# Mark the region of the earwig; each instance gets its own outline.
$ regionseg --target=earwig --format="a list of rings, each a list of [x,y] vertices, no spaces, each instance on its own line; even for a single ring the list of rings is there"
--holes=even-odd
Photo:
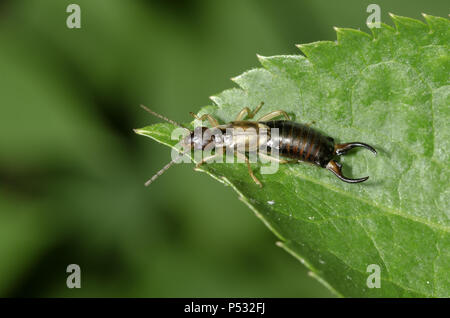
[[[186,129],[190,132],[183,140],[184,145],[190,150],[204,150],[208,147],[214,146],[225,147],[235,147],[238,142],[249,144],[248,136],[245,131],[251,129],[256,132],[257,144],[265,143],[277,148],[281,156],[292,160],[279,159],[264,155],[270,159],[275,160],[282,164],[304,162],[308,162],[328,170],[341,180],[348,183],[358,183],[366,181],[369,177],[365,177],[354,179],[346,177],[342,174],[342,165],[333,158],[343,155],[355,147],[360,147],[368,149],[376,155],[376,150],[368,144],[360,142],[353,142],[336,144],[333,138],[324,135],[307,125],[291,121],[289,115],[283,110],[272,111],[255,121],[242,120],[246,117],[251,120],[265,103],[261,103],[253,112],[247,106],[239,112],[235,120],[227,124],[220,125],[214,117],[208,114],[199,117],[193,113],[190,114],[197,120],[208,120],[213,129],[217,129],[224,134],[228,128],[239,128],[245,133],[238,135],[234,135],[226,141],[214,139],[214,135],[209,138],[196,138],[197,131],[192,131],[182,125],[171,120],[141,105],[148,112],[179,127]],[[238,156],[243,156],[250,175],[256,184],[262,186],[261,182],[254,175],[246,154],[236,152]],[[279,132],[278,136],[261,138],[259,134],[260,128],[269,131],[273,128],[277,128]],[[144,184],[147,186],[174,164],[176,160],[174,159]],[[214,156],[204,158],[196,167],[197,168],[204,164]],[[197,128],[203,133],[209,128],[202,126]],[[285,120],[272,120],[282,115]]]

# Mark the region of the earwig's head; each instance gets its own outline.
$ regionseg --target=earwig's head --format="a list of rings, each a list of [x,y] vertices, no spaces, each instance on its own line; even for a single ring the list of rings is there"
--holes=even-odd
[[[358,183],[366,181],[369,177],[365,177],[357,179],[353,179],[343,176],[341,169],[342,165],[334,160],[330,160],[326,166],[326,168],[332,172],[341,180],[348,183]],[[338,155],[338,156],[346,154],[350,150],[356,147],[362,147],[368,149],[376,155],[377,153],[375,149],[369,145],[364,143],[358,142],[350,142],[352,143],[338,144],[334,145],[334,155]]]
[[[221,131],[217,128],[210,128],[203,126],[194,127],[194,131],[192,131],[181,141],[183,149],[200,150],[204,150],[217,145],[221,143],[223,139]]]
[[[203,150],[219,145],[223,142],[223,137],[220,129],[216,128],[211,128],[200,126],[194,128],[194,131],[192,131],[186,127],[166,117],[151,110],[144,105],[140,105],[143,109],[151,114],[172,124],[181,128],[185,129],[188,133],[181,141],[182,151],[180,151],[181,155],[183,156],[193,150]],[[167,164],[150,179],[144,184],[147,186],[149,185],[167,170],[175,163],[180,159],[176,157]]]
[[[203,136],[205,132],[208,128],[203,126],[199,126],[194,128],[194,131],[191,131],[182,141],[182,145],[183,149],[202,150],[204,149],[208,142],[207,140],[203,138]]]

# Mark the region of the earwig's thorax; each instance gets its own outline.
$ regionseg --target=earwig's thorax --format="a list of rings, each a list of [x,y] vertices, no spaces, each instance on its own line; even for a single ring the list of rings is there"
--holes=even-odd
[[[270,135],[270,128],[262,123],[247,121],[235,121],[229,123],[210,128],[203,126],[198,126],[187,136],[182,140],[182,145],[185,149],[190,148],[193,150],[202,150],[216,148],[223,148],[238,149],[245,152],[252,151],[257,151],[258,147],[266,144]],[[263,133],[260,132],[264,129]]]

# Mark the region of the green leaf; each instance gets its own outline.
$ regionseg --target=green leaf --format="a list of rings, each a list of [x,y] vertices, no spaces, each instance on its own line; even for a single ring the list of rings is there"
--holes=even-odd
[[[448,127],[450,120],[448,75],[450,70],[449,56],[450,28],[448,19],[424,15],[427,24],[413,19],[391,15],[396,28],[383,24],[370,35],[357,30],[336,28],[337,42],[322,41],[298,46],[305,55],[258,57],[264,68],[253,69],[233,79],[240,87],[225,91],[211,98],[216,105],[203,108],[198,114],[210,113],[224,123],[231,121],[244,106],[255,108],[262,100],[266,103],[260,113],[281,109],[294,116],[295,121],[307,123],[314,121],[314,128],[335,138],[337,142],[362,141],[374,146],[378,151],[378,157],[367,151],[356,151],[341,158],[345,174],[355,177],[369,175],[371,179],[361,184],[344,184],[328,171],[306,164],[281,165],[277,174],[259,174],[259,164],[252,164],[255,173],[265,186],[261,189],[250,179],[245,164],[225,164],[215,163],[202,166],[201,170],[234,189],[239,196],[276,235],[280,245],[310,269],[311,273],[338,295],[348,297],[450,297],[449,177],[450,133]],[[176,144],[169,136],[174,126],[164,123],[143,128],[135,131],[169,146]],[[366,269],[372,263],[381,267],[381,288],[369,288],[366,282],[370,274]]]

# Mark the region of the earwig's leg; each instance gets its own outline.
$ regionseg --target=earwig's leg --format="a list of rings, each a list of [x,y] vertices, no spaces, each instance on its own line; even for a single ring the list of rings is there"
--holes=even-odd
[[[261,182],[257,179],[252,170],[251,167],[250,163],[247,157],[248,156],[245,156],[246,162],[248,169],[248,171],[250,175],[254,182],[262,188],[262,186]]]
[[[364,143],[358,142],[350,142],[352,143],[336,144],[335,146],[334,153],[337,155],[342,155],[346,153],[350,150],[356,147],[362,147],[367,149],[374,153],[376,155],[377,153],[375,149],[369,145]]]
[[[245,116],[251,113],[250,109],[247,107],[246,107],[240,111],[235,119],[235,121],[241,121],[244,117],[245,119]]]
[[[215,154],[213,155],[212,155],[202,159],[203,160],[198,163],[197,163],[194,170],[199,168],[208,161],[215,158],[216,157],[223,155],[224,154]]]
[[[239,113],[236,118],[235,121],[240,121],[242,120],[247,116],[248,119],[252,119],[261,108],[264,104],[264,102],[262,102],[255,108],[256,109],[252,111],[247,107],[243,108]]]
[[[253,112],[248,115],[248,118],[252,119],[252,118],[257,114],[264,104],[264,102],[261,102],[253,111]]]
[[[256,121],[267,121],[274,118],[282,115],[284,116],[286,120],[290,120],[290,118],[288,114],[285,111],[281,110],[278,110],[271,112],[263,116]]]
[[[190,111],[191,116],[198,120],[204,121],[203,120],[207,119],[212,127],[216,127],[219,126],[219,122],[213,117],[209,114],[205,114],[200,117],[198,117],[195,113],[191,112]]]
[[[251,167],[248,157],[246,155],[239,152],[236,152],[236,156],[239,157],[244,158],[246,165],[247,163],[248,172],[251,177],[255,183],[261,187],[262,187],[262,183],[257,179],[252,170]]]
[[[307,122],[306,126],[309,127],[317,122],[313,121],[312,121],[308,123]]]
[[[327,164],[326,168],[332,172],[341,180],[348,183],[358,183],[366,181],[369,177],[365,177],[357,179],[351,179],[344,176],[343,176],[341,171],[342,165],[338,163],[333,160],[332,160]]]

